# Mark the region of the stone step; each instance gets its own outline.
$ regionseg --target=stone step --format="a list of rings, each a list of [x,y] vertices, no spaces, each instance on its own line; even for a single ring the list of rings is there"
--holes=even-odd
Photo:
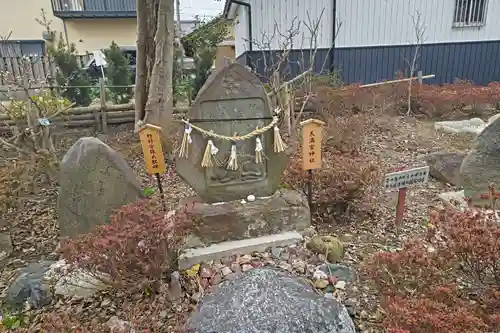
[[[179,269],[184,270],[191,268],[193,265],[208,261],[217,260],[236,254],[250,254],[254,252],[262,252],[271,247],[281,247],[295,244],[301,241],[302,237],[300,233],[295,231],[291,231],[278,234],[269,235],[248,239],[232,241],[227,241],[215,244],[202,248],[187,249],[179,258]]]

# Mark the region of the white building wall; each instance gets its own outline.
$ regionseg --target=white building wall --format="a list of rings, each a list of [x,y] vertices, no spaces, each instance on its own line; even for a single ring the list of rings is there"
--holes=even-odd
[[[296,31],[291,46],[292,49],[310,48],[311,38],[311,34],[307,26],[311,21],[312,25],[320,20],[316,43],[318,48],[330,48],[332,44],[332,28],[331,24],[333,16],[333,0],[327,0],[248,0],[252,10],[252,18],[253,50],[276,50],[283,49],[284,43],[287,43],[288,38],[284,37],[291,35],[287,30],[292,28]],[[235,32],[235,49],[237,57],[248,50],[248,43],[244,43],[244,39],[248,39],[248,25],[247,8],[239,5],[238,14]],[[285,48],[290,49],[290,45]]]
[[[248,32],[248,11],[246,7],[242,6],[238,6],[235,19],[235,31],[234,35],[235,39],[235,56],[238,57],[249,49],[248,42],[249,35]]]
[[[420,11],[422,24],[425,28],[424,43],[439,43],[496,40],[500,40],[500,0],[487,0],[486,24],[481,27],[452,27],[456,0],[337,0],[337,9],[336,14],[337,22],[342,21],[342,26],[336,38],[336,47],[355,47],[385,45],[402,45],[415,43],[415,30],[411,16]]]

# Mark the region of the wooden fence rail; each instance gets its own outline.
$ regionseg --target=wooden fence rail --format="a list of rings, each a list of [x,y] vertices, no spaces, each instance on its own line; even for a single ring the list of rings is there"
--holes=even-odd
[[[109,125],[114,125],[130,123],[134,123],[135,119],[135,115],[134,104],[130,103],[129,104],[109,105],[111,104],[100,105],[81,107],[75,107],[68,110],[67,114],[58,116],[50,119],[51,124],[60,127],[70,128],[79,127],[89,127],[94,126],[101,132],[106,133]],[[0,133],[10,133],[11,127],[17,123],[24,123],[26,120],[13,120],[5,113],[0,113]],[[187,108],[175,108],[173,114],[182,114],[187,112]]]
[[[7,72],[11,74],[11,77],[0,75],[0,86],[9,84],[14,78],[17,84],[23,84],[20,81],[20,77],[23,72],[23,66],[25,59],[29,60],[30,67],[27,72],[29,77],[35,84],[43,82],[50,83],[55,78],[57,66],[53,60],[46,56],[40,57],[0,57],[0,73]],[[90,55],[77,56],[77,63],[79,67],[83,67],[90,58]]]

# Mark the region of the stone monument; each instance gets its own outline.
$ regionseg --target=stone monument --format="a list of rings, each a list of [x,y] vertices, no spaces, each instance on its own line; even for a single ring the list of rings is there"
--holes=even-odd
[[[89,232],[99,225],[105,224],[110,215],[121,206],[135,202],[142,195],[140,183],[132,169],[127,163],[122,155],[95,137],[85,137],[79,139],[65,154],[60,165],[60,187],[58,199],[60,236],[69,237]]]
[[[211,168],[202,168],[201,163],[208,139],[196,131],[192,131],[192,141],[190,145],[188,159],[176,159],[176,169],[179,174],[200,196],[207,203],[221,202],[245,198],[249,195],[259,197],[270,196],[277,190],[281,176],[287,162],[287,156],[283,153],[276,153],[273,149],[273,130],[262,133],[261,140],[265,157],[261,163],[255,163],[255,138],[236,142],[239,166],[237,170],[228,170],[225,164]],[[243,135],[272,122],[273,115],[267,95],[262,83],[256,76],[241,65],[234,63],[212,74],[200,91],[194,103],[187,116],[189,122],[208,131],[228,136],[236,134]],[[233,142],[215,139],[214,143],[219,150],[220,160],[227,160]]]
[[[200,218],[187,245],[192,247],[203,246],[229,240],[238,240],[305,228],[310,225],[310,215],[307,201],[302,194],[288,190],[278,190],[282,173],[288,160],[286,153],[275,148],[282,143],[278,128],[274,126],[278,119],[271,108],[270,102],[263,85],[257,76],[240,64],[234,63],[226,66],[211,75],[200,91],[185,120],[185,138],[181,147],[180,158],[176,159],[176,171],[196,192],[202,200],[194,205],[193,212]],[[209,149],[217,160],[208,167],[204,162]],[[257,129],[262,131],[255,135]]]

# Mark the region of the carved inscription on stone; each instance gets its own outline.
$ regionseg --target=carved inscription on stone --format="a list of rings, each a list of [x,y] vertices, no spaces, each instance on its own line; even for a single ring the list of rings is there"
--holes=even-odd
[[[219,150],[217,157],[222,163],[220,167],[202,168],[201,163],[209,137],[194,130],[191,134],[192,139],[188,159],[176,159],[176,171],[205,201],[210,202],[228,201],[245,198],[250,194],[262,197],[272,195],[279,186],[281,174],[286,165],[287,158],[285,154],[279,154],[273,151],[273,133],[272,129],[261,134],[260,139],[263,145],[263,163],[255,164],[255,155],[256,137],[236,142],[236,151],[238,166],[237,170],[227,170],[227,164],[233,142],[216,138],[212,140]],[[262,128],[271,122],[273,114],[264,86],[257,76],[240,64],[234,63],[216,72],[212,73],[200,91],[193,105],[186,116],[195,125],[206,130],[225,136],[244,135],[253,131],[258,127]]]
[[[201,113],[206,120],[213,118],[214,122],[209,122],[199,123],[206,129],[210,128],[216,133],[229,136],[236,134],[242,135],[264,126],[272,120],[266,119],[263,111],[264,103],[262,99],[256,98],[249,99],[242,99],[211,101],[207,101],[201,104]],[[231,184],[239,184],[264,180],[267,175],[267,161],[265,158],[263,163],[255,164],[255,138],[236,142],[239,169],[235,170],[227,170],[226,163],[229,158],[232,142],[221,140],[217,141],[217,146],[220,150],[219,157],[224,164],[219,167],[209,168],[205,170],[205,175],[207,186],[223,186]],[[248,118],[254,118],[249,121]]]

